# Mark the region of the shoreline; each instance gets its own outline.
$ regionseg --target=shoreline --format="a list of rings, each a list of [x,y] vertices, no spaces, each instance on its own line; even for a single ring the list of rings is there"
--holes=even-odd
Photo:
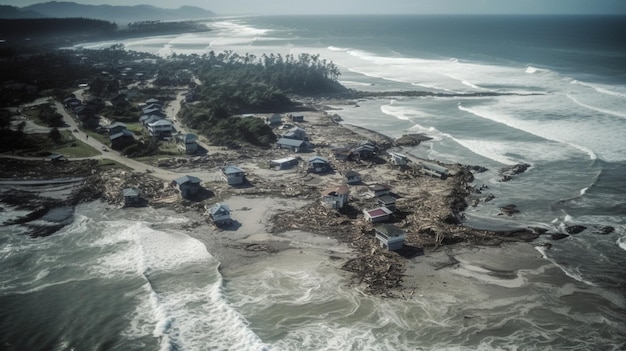
[[[307,131],[316,147],[313,153],[294,154],[303,159],[317,154],[332,160],[333,172],[325,174],[310,174],[300,168],[278,171],[260,167],[270,160],[293,155],[285,150],[269,149],[215,150],[199,161],[190,162],[191,157],[173,157],[170,166],[150,165],[154,172],[109,171],[91,176],[80,195],[86,200],[102,197],[110,204],[118,204],[122,201],[119,189],[130,184],[143,189],[150,205],[183,212],[191,221],[181,228],[203,242],[212,255],[221,262],[220,269],[226,273],[260,259],[289,250],[316,251],[316,257],[327,260],[350,276],[351,284],[361,285],[365,292],[377,295],[401,297],[404,289],[414,285],[412,262],[440,255],[437,251],[442,247],[449,249],[450,245],[463,242],[493,247],[510,241],[531,241],[539,235],[531,231],[492,232],[464,227],[460,217],[467,206],[466,199],[470,194],[472,173],[460,165],[448,165],[452,174],[445,180],[424,175],[410,167],[396,167],[380,157],[370,161],[336,161],[332,156],[333,147],[370,140],[383,147],[382,155],[387,150],[401,150],[390,137],[362,127],[337,123],[337,115],[319,109],[303,112],[305,122],[297,124]],[[360,209],[373,206],[367,194],[368,186],[377,183],[387,184],[398,198],[399,211],[394,223],[407,231],[406,246],[411,249],[401,254],[382,250],[373,237],[373,225],[363,220]],[[321,191],[329,186],[343,183],[342,176],[348,169],[362,173],[362,183],[350,187],[350,210],[341,212],[326,209],[321,204]],[[182,201],[176,192],[166,187],[166,180],[154,178],[165,173],[198,176],[214,196],[196,201]],[[204,213],[204,206],[217,202],[227,203],[233,211],[234,228],[219,229],[210,223]],[[219,167],[225,160],[237,160],[237,165],[246,171],[248,187],[232,187],[222,182]],[[392,270],[369,269],[373,265],[380,267],[391,265]]]

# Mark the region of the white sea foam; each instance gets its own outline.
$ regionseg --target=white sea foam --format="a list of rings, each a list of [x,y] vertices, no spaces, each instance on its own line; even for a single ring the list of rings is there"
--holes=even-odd
[[[515,129],[535,135],[548,140],[565,144],[586,154],[592,161],[597,158],[596,152],[586,145],[580,145],[584,142],[593,144],[594,149],[601,148],[603,152],[602,156],[608,160],[619,160],[625,157],[614,149],[616,148],[608,148],[605,142],[606,135],[602,136],[599,131],[582,125],[585,121],[564,121],[556,122],[537,120],[524,120],[516,118],[505,113],[501,113],[495,112],[485,107],[473,107],[469,108],[459,104],[459,110],[467,112],[479,117],[488,119],[508,126]]]
[[[566,275],[575,280],[583,283],[590,286],[595,286],[595,284],[589,281],[585,280],[580,270],[580,266],[572,267],[574,266],[567,266],[558,262],[547,254],[547,249],[543,246],[535,246],[535,249],[541,253],[543,258],[551,262],[557,267]]]
[[[603,108],[595,107],[580,101],[571,95],[570,94],[566,94],[567,98],[569,99],[578,105],[585,108],[598,112],[615,116],[623,118],[626,118],[626,113],[610,110]]]
[[[537,73],[538,71],[538,69],[534,67],[530,66],[528,66],[525,71],[525,73],[532,74]]]
[[[626,98],[626,92],[623,92],[612,90],[617,88],[618,87],[612,86],[608,86],[597,84],[588,83],[579,81],[580,80],[572,80],[570,84],[574,84],[584,86],[593,89],[599,93],[622,98]]]
[[[616,243],[622,250],[626,250],[626,236],[622,237],[619,237],[621,238],[617,239]]]
[[[345,48],[332,46],[327,46],[328,50],[335,51],[346,52],[350,50],[349,48]]]

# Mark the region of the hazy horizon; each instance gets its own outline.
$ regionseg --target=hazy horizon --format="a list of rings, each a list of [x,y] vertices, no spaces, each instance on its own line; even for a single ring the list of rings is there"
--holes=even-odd
[[[509,2],[498,0],[397,0],[371,1],[366,3],[355,0],[319,0],[315,1],[305,0],[274,0],[270,2],[259,2],[255,0],[231,0],[227,1],[185,0],[174,2],[167,0],[76,0],[71,2],[92,5],[115,5],[119,6],[150,5],[163,8],[178,8],[182,6],[193,6],[212,11],[219,15],[239,15],[248,14],[252,15],[345,14],[466,14],[470,15],[489,14],[626,14],[626,1],[618,0],[596,0],[592,1],[584,0],[532,0]],[[51,1],[31,0],[0,0],[0,5],[8,5],[22,7]]]

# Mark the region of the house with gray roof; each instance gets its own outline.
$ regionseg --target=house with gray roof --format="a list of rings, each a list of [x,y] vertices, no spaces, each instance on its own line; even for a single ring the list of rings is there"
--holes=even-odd
[[[130,187],[128,188],[124,188],[122,191],[122,195],[124,199],[124,206],[127,207],[139,206],[142,202],[141,196],[141,192],[138,188]]]
[[[308,143],[304,140],[284,138],[280,138],[276,143],[276,147],[280,149],[287,149],[293,151],[297,153],[300,152],[304,152],[308,150]]]
[[[233,185],[237,185],[245,183],[245,172],[241,169],[235,166],[226,166],[222,168],[222,179],[228,183],[226,184]]]
[[[188,199],[200,192],[201,188],[201,180],[194,176],[186,175],[173,180],[170,185],[173,187],[177,187],[181,194],[182,198]]]
[[[399,250],[403,248],[406,234],[404,230],[393,225],[388,224],[384,225],[378,225],[374,227],[376,239],[379,241],[381,247],[393,251]]]
[[[221,203],[217,203],[208,209],[206,213],[213,222],[214,223],[219,226],[222,225],[228,225],[232,223],[231,212],[230,207],[226,204]]]
[[[325,157],[319,156],[312,156],[308,161],[309,167],[307,171],[309,172],[316,173],[323,173],[331,171],[332,169],[329,162]]]

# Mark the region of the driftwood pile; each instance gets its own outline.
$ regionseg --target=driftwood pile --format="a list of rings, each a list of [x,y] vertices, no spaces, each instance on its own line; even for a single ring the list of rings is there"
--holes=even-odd
[[[89,201],[100,198],[112,205],[121,206],[124,204],[124,200],[122,190],[126,188],[138,188],[141,192],[141,197],[151,203],[157,202],[161,199],[166,198],[176,198],[176,190],[170,187],[162,180],[155,178],[143,173],[138,173],[121,170],[108,170],[108,171],[96,173],[86,179],[77,196],[80,196],[83,201]]]

